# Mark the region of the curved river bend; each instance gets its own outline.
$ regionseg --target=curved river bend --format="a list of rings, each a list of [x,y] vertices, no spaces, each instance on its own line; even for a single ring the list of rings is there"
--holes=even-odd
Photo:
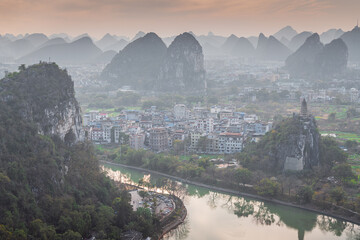
[[[210,190],[206,188],[185,184],[182,197],[188,212],[185,222],[169,233],[163,239],[170,240],[183,240],[187,239],[196,240],[233,240],[238,239],[255,240],[259,239],[274,240],[289,240],[294,239],[305,240],[319,240],[342,239],[350,240],[355,239],[360,239],[360,226],[330,217],[299,209],[256,200],[250,198],[234,196],[229,194],[225,194]],[[104,170],[107,171],[109,176],[115,180],[135,184],[142,178],[149,178],[150,182],[154,184],[161,177],[154,174],[148,174],[140,171],[112,165],[108,164],[103,164]]]

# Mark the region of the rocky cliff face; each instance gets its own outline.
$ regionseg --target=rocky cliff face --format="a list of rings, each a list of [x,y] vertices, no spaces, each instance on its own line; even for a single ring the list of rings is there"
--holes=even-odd
[[[336,74],[340,73],[346,69],[347,64],[348,52],[347,47],[343,40],[339,39],[334,40],[330,43],[324,46],[320,41],[320,36],[316,33],[307,38],[304,44],[294,53],[287,58],[285,63],[286,67],[293,76],[308,77],[330,77]]]
[[[298,132],[290,134],[287,137],[286,144],[279,144],[276,149],[275,156],[280,161],[279,163],[284,171],[288,170],[297,171],[305,169],[311,169],[314,167],[319,165],[319,145],[320,135],[319,135],[314,117],[301,117],[295,114],[293,121],[297,124],[298,128]]]
[[[16,111],[16,115],[37,126],[38,133],[45,135],[57,135],[63,140],[74,141],[83,139],[81,111],[77,100],[75,99],[74,84],[70,77],[65,70],[60,69],[55,63],[40,63],[26,68],[21,66],[19,72],[10,74],[0,81],[0,100],[11,106],[14,111]]]
[[[176,37],[168,49],[159,74],[159,79],[156,87],[160,90],[180,91],[178,90],[201,90],[205,88],[205,80],[204,57],[202,50],[202,48],[196,39],[190,33],[184,33]]]

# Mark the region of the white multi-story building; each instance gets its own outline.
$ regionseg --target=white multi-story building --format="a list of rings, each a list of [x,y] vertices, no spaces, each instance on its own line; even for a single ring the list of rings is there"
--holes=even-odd
[[[176,104],[174,107],[174,116],[176,120],[181,120],[186,118],[186,110],[187,110],[185,105],[183,104]]]
[[[238,133],[230,133],[224,132],[226,133],[220,133],[219,136],[219,153],[228,154],[239,152],[243,151],[242,150],[243,143],[243,139],[242,134]]]
[[[133,134],[129,136],[129,143],[130,147],[136,150],[143,149],[144,147],[145,138],[145,134],[143,133],[139,133],[137,134]]]
[[[190,147],[191,149],[195,149],[197,148],[197,144],[200,138],[200,137],[204,136],[204,134],[196,131],[197,132],[191,132],[190,135]]]
[[[350,94],[350,102],[359,102],[359,91],[355,88],[351,88],[349,92]]]
[[[214,131],[214,119],[210,118],[206,119],[200,119],[196,120],[196,121],[195,125],[198,130],[202,132],[210,133]]]

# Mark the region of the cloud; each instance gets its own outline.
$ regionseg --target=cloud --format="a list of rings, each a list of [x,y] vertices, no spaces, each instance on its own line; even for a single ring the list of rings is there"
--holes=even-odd
[[[360,0],[345,0],[341,1],[335,0],[100,0],[31,0],[0,0],[0,29],[20,31],[32,31],[36,29],[46,31],[71,31],[76,32],[93,31],[97,32],[106,31],[130,31],[135,32],[141,29],[150,29],[165,32],[172,32],[184,30],[195,30],[212,27],[212,26],[229,31],[234,31],[241,28],[246,30],[257,27],[267,28],[269,31],[283,23],[283,25],[294,24],[306,27],[305,23],[312,27],[311,21],[319,23],[329,21],[334,24],[339,24],[352,17],[356,19],[359,16],[349,16],[349,13],[356,15],[356,9],[360,9]],[[263,31],[261,28],[256,31]]]

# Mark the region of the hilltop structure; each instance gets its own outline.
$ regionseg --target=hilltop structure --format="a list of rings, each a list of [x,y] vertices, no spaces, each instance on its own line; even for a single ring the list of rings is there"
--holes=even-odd
[[[313,116],[308,114],[307,102],[304,97],[301,103],[301,107],[300,114],[293,114],[294,127],[298,128],[297,129],[297,133],[289,134],[287,141],[283,144],[279,146],[280,150],[278,155],[283,157],[285,160],[283,170],[286,171],[298,171],[306,169],[311,169],[314,167],[319,165],[319,144],[320,136],[317,127],[315,119]]]

